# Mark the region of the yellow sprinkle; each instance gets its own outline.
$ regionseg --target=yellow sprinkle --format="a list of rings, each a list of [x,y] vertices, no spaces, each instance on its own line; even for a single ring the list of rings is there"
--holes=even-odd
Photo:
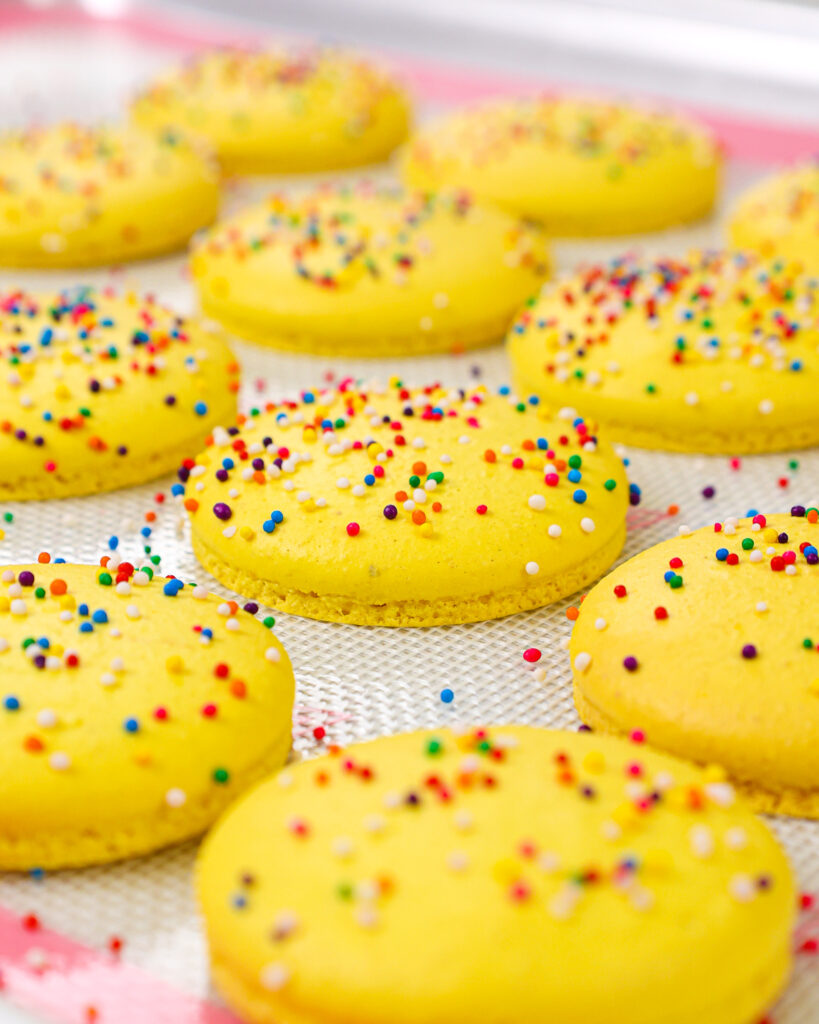
[[[420,525],[419,530],[420,535],[426,538],[432,537],[433,533],[433,525],[428,521]]]
[[[635,806],[629,802],[624,802],[617,806],[614,810],[612,817],[615,822],[623,828],[628,827],[636,823],[639,814]]]
[[[71,392],[67,385],[61,383],[56,386],[55,391],[55,397],[58,399],[67,399],[71,397]]]
[[[368,457],[374,462],[377,456],[384,451],[383,446],[377,442],[371,442],[367,448]]]
[[[76,598],[70,594],[65,594],[60,597],[59,603],[61,609],[70,611],[76,609]]]
[[[819,679],[816,679],[812,682],[811,682],[808,688],[810,694],[814,696],[819,696]]]
[[[166,667],[168,671],[174,674],[181,674],[184,670],[184,662],[181,656],[177,655],[171,655],[166,661]]]
[[[10,601],[8,597],[4,596],[0,596],[0,611],[5,612],[9,611],[10,605]]]
[[[305,427],[303,431],[303,441],[310,443],[315,442],[317,435],[315,429],[312,427]]]
[[[582,763],[585,770],[592,773],[598,774],[604,771],[605,767],[605,757],[600,751],[592,751],[585,756]]]
[[[492,868],[492,875],[495,880],[501,884],[509,885],[519,878],[521,869],[519,863],[511,858],[505,858],[496,862]]]
[[[255,531],[249,526],[245,525],[240,528],[239,533],[241,538],[247,541],[251,541],[255,536]]]
[[[773,527],[768,527],[763,530],[762,535],[765,540],[770,543],[776,543],[778,540],[778,533]]]
[[[712,783],[719,783],[727,780],[727,773],[723,767],[715,764],[712,764],[705,767],[703,774],[705,784]]]
[[[673,858],[668,850],[660,849],[652,849],[647,851],[643,854],[642,865],[645,870],[654,874],[663,875],[668,873],[673,867]]]

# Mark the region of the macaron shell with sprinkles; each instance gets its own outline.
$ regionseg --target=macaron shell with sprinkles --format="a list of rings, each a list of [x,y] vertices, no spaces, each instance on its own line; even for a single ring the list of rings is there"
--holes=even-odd
[[[735,799],[730,786],[686,764],[616,739],[522,727],[475,730],[457,737],[446,729],[387,737],[296,765],[254,789],[227,813],[205,842],[198,862],[197,887],[210,947],[215,984],[247,1022],[317,1024],[420,1024],[433,1020],[457,1024],[558,1021],[562,1024],[746,1024],[761,1018],[788,976],[795,893],[788,864],[768,829]]]
[[[722,764],[758,810],[819,818],[819,633],[814,612],[819,565],[819,512],[794,505],[794,514],[759,515],[751,519],[730,520],[663,542],[630,559],[597,584],[582,603],[571,640],[575,702],[582,719],[596,729],[623,734],[638,728],[652,746],[698,762]]]
[[[621,460],[595,439],[585,422],[558,421],[508,394],[491,394],[482,386],[463,392],[436,387],[408,390],[395,381],[387,385],[304,393],[302,402],[272,406],[235,432],[217,431],[212,447],[182,466],[194,551],[202,564],[231,589],[286,611],[324,620],[390,626],[415,626],[485,620],[544,605],[578,589],[607,569],[622,548],[630,492]]]
[[[175,468],[184,456],[205,443],[214,425],[235,422],[239,367],[223,337],[192,319],[184,319],[148,298],[81,287],[57,293],[30,294],[16,288],[0,293],[0,500],[48,498],[101,492],[150,480]]]
[[[272,347],[329,355],[394,356],[469,349],[499,342],[519,307],[538,288],[550,265],[542,233],[495,209],[476,206],[461,192],[428,196],[362,183],[353,187],[327,186],[299,196],[275,195],[218,225],[194,250],[192,272],[203,311],[239,336]]]
[[[294,683],[288,656],[271,631],[238,606],[175,580],[155,577],[126,563],[106,568],[53,563],[0,568],[0,870],[83,866],[145,853],[202,832],[245,787],[284,763],[289,750]]]
[[[493,202],[514,213],[539,221],[551,235],[598,236],[649,232],[699,219],[709,214],[720,182],[721,158],[716,142],[706,129],[675,114],[591,99],[547,97],[495,102],[447,116],[420,130],[406,147],[402,165],[404,179],[414,187],[431,191],[448,185],[468,188],[477,198]]]
[[[179,68],[163,74],[136,97],[132,105],[133,121],[145,128],[159,131],[173,125],[208,141],[217,152],[224,172],[235,174],[287,173],[321,171],[382,162],[407,136],[410,118],[409,102],[400,86],[387,74],[357,56],[333,50],[279,50],[267,52],[220,51],[203,53]]]
[[[0,137],[0,266],[38,268],[96,266],[141,259],[184,247],[191,235],[214,220],[219,206],[218,176],[210,158],[174,132],[154,134],[123,127],[89,127],[62,122],[45,128],[32,128]]]
[[[805,270],[819,275],[819,162],[786,170],[758,183],[741,196],[733,212],[729,225],[729,235],[733,246],[760,253],[765,258],[779,257],[790,262],[801,261]]]
[[[542,289],[541,296],[522,311],[507,336],[515,383],[521,395],[536,394],[551,408],[571,407],[600,422],[614,440],[648,448],[730,454],[775,451],[811,446],[819,442],[819,406],[816,401],[819,339],[819,281],[801,272],[796,264],[771,262],[740,253],[694,252],[685,260],[640,261],[627,258],[591,267]]]

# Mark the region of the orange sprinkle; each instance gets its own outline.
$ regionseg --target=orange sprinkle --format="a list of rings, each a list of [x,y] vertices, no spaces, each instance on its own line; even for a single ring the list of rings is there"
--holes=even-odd
[[[395,497],[396,501],[401,502],[407,501],[408,497],[407,492],[402,490],[398,490],[400,491],[395,492]]]
[[[59,596],[64,595],[67,591],[67,583],[61,579],[56,579],[51,582],[49,589],[52,595]]]
[[[436,501],[431,505],[433,512],[437,513],[442,511],[442,505],[440,501]]]
[[[566,611],[566,616],[570,621],[574,621],[578,618],[579,614],[579,609],[575,606],[570,606]]]
[[[423,524],[426,520],[426,515],[421,509],[417,509],[412,512],[412,518],[413,522],[417,525]]]
[[[522,442],[522,446],[523,450],[529,451],[533,451],[535,448],[535,444],[532,440],[528,439]]]
[[[496,462],[497,457],[495,452],[491,449],[487,449],[484,453],[484,458],[488,463],[492,463]]]
[[[192,498],[187,498],[184,503],[185,510],[189,512],[194,512],[198,510],[199,506],[199,502]]]
[[[413,463],[412,470],[413,474],[421,476],[427,472],[427,468],[426,463],[421,461]]]
[[[807,517],[808,522],[812,523],[816,523],[819,519],[819,513],[816,509],[812,509],[807,512]]]
[[[51,561],[51,557],[49,553],[45,552],[38,553],[38,563],[43,564],[47,564]]]
[[[230,691],[232,695],[238,699],[243,699],[247,693],[247,687],[244,681],[240,679],[234,679],[230,685]]]
[[[676,516],[679,512],[679,506],[675,504],[670,504],[667,509],[667,515],[672,516]]]
[[[38,736],[30,735],[23,740],[23,746],[26,751],[32,753],[36,753],[40,752],[44,749],[44,745],[42,741]]]

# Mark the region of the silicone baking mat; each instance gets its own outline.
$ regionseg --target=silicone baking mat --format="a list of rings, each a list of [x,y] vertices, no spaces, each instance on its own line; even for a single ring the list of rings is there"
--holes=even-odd
[[[28,1008],[22,1019],[129,1024],[227,1024],[231,1019],[209,988],[206,954],[191,891],[191,870],[197,844],[190,843],[157,855],[105,868],[58,873],[42,878],[0,875],[0,1021],[19,1019],[13,1005]],[[280,614],[275,630],[291,654],[298,682],[294,735],[295,757],[319,752],[312,730],[323,726],[329,741],[341,743],[424,726],[515,721],[573,729],[579,725],[571,700],[566,608],[577,601],[488,623],[420,630],[387,630],[318,623]],[[0,12],[0,112],[4,121],[71,116],[88,118],[113,114],[138,81],[191,45],[227,40],[175,22],[131,20],[99,29],[77,15]],[[786,510],[794,503],[819,504],[819,451],[736,459],[630,452],[629,474],[642,490],[642,503],[631,511],[626,557],[679,531],[751,509]],[[0,563],[33,560],[42,551],[83,562],[94,562],[114,548],[129,561],[144,557],[146,513],[155,514],[148,542],[166,571],[222,589],[199,569],[190,553],[186,529],[166,480],[102,497],[0,506],[13,516],[0,543]],[[507,367],[501,347],[463,356],[345,362],[277,354],[236,344],[244,369],[243,407],[352,374],[367,379],[397,373],[408,383],[483,381],[491,387],[507,382]],[[678,254],[693,245],[719,245],[721,218],[732,197],[773,163],[819,151],[819,132],[745,121],[706,111],[732,155],[720,214],[707,224],[650,238],[556,245],[560,267],[633,249]],[[82,280],[153,291],[184,313],[194,309],[183,256],[83,275]],[[819,930],[807,910],[794,943],[801,949],[792,985],[770,1018],[778,1024],[807,1024],[819,1020],[819,962],[809,955]],[[502,89],[520,89],[521,83],[398,62],[420,100],[421,111]],[[805,892],[819,889],[819,823],[780,819],[771,822],[787,847]],[[31,287],[77,283],[72,274],[1,274],[0,283],[18,282]],[[225,203],[230,210],[271,185],[255,181],[231,186]],[[522,658],[530,646],[543,652],[535,667]],[[446,686],[455,693],[452,703],[444,705],[439,694]],[[238,27],[231,42],[245,42]]]

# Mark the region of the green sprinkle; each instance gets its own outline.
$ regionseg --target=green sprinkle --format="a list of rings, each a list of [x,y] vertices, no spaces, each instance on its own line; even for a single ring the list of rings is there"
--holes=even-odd
[[[34,592],[35,598],[40,599],[45,598],[46,594],[45,588],[41,587],[37,587]]]
[[[263,624],[266,628],[271,629],[275,626],[275,618],[271,616],[268,616],[263,619]]]
[[[409,485],[413,488],[418,488],[421,483],[420,477],[416,475],[412,475],[409,479]]]
[[[426,755],[433,756],[437,755],[443,751],[443,744],[438,738],[431,738],[426,745]]]
[[[805,638],[802,642],[802,646],[806,649],[813,649],[814,645],[810,638]]]
[[[230,778],[229,773],[225,768],[216,768],[213,773],[213,780],[219,785],[227,784]]]
[[[679,575],[675,575],[669,582],[670,587],[673,589],[678,589],[682,587],[683,583],[683,578]]]
[[[110,586],[112,583],[112,576],[106,572],[102,572],[98,577],[98,581],[101,585],[106,586]]]
[[[751,538],[744,538],[741,543],[742,548],[745,550],[751,550],[754,546],[754,540]]]
[[[582,464],[582,458],[576,454],[569,457],[568,464],[571,468],[576,469],[580,468]]]
[[[611,491],[615,489],[618,483],[613,479],[609,479],[605,481],[604,486],[606,490]]]

